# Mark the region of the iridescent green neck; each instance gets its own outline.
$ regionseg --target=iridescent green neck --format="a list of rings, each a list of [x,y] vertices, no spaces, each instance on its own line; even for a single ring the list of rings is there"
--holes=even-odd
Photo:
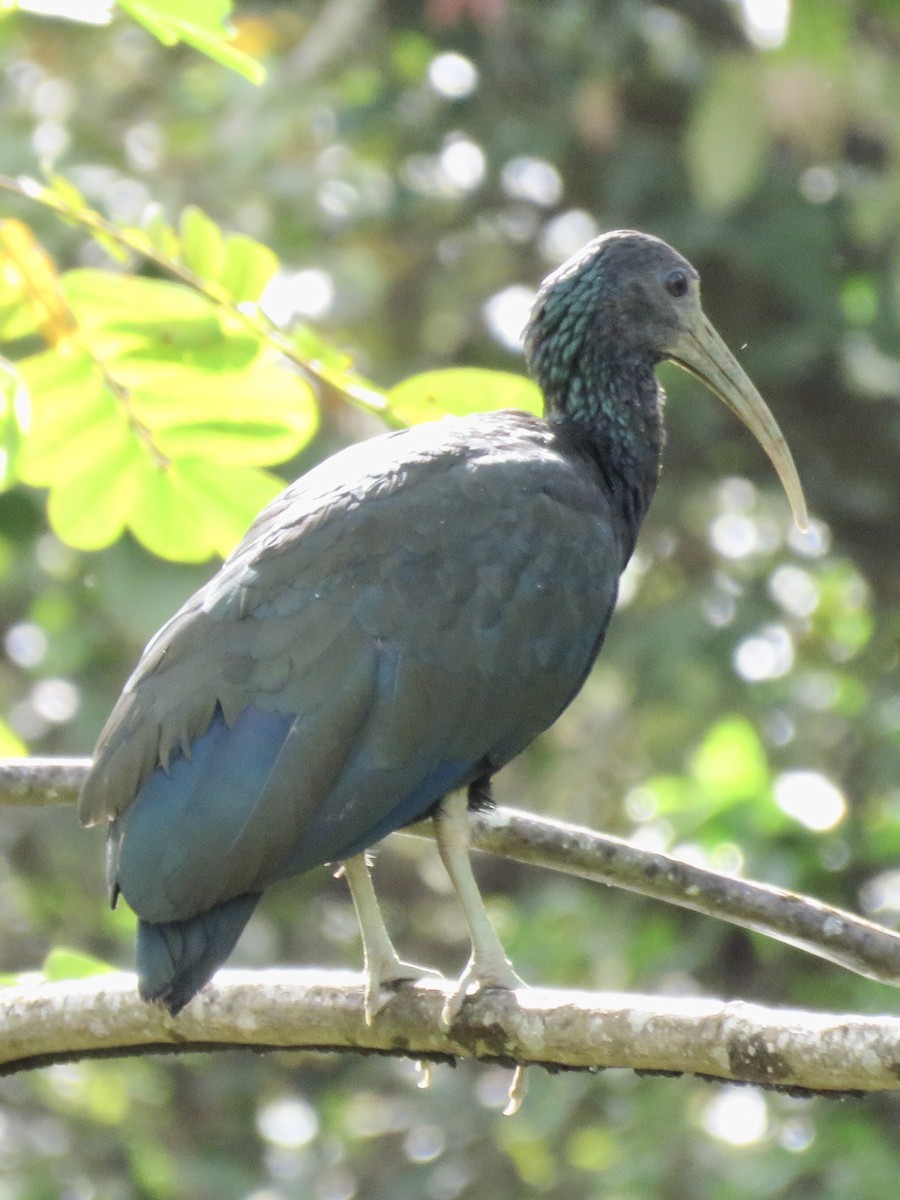
[[[655,378],[653,361],[645,354],[624,355],[585,329],[567,331],[577,336],[561,337],[561,330],[547,330],[538,324],[528,340],[528,358],[530,367],[544,394],[548,421],[566,428],[581,450],[595,460],[608,493],[627,530],[628,554],[656,487],[664,439],[662,416],[664,395]]]

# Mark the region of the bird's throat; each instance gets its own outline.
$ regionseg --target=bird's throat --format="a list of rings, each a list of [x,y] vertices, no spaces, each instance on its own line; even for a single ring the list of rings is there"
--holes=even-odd
[[[617,359],[607,355],[583,356],[577,369],[564,380],[538,377],[544,392],[547,418],[555,425],[564,427],[582,452],[588,455],[598,467],[600,479],[622,521],[625,547],[629,556],[637,533],[656,488],[664,440],[663,413],[664,395],[656,380],[652,362],[641,360]]]

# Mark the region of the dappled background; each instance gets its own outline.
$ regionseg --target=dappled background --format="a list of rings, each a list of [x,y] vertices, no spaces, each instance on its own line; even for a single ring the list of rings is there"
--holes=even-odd
[[[307,322],[382,387],[428,368],[464,364],[522,371],[520,334],[539,279],[597,232],[631,225],[670,239],[702,272],[705,309],[771,404],[792,446],[815,520],[798,534],[768,464],[748,433],[692,379],[667,367],[669,442],[662,484],[630,568],[603,656],[577,703],[497,782],[500,801],[597,826],[653,847],[819,896],[891,923],[900,913],[900,336],[900,21],[894,0],[674,0],[670,3],[572,0],[333,0],[238,3],[239,46],[268,66],[260,88],[186,47],[165,49],[127,18],[99,28],[23,15],[0,20],[0,172],[34,175],[47,160],[113,220],[138,224],[154,203],[173,221],[186,203],[274,248],[283,267],[264,299],[274,320]],[[630,1074],[533,1076],[522,1113],[501,1118],[509,1072],[470,1065],[436,1069],[430,1090],[418,1091],[413,1064],[364,1058],[233,1054],[59,1066],[0,1085],[0,1196],[245,1200],[558,1197],[621,1200],[880,1197],[896,1191],[897,1103],[892,1097],[830,1103]],[[0,495],[0,692],[5,750],[85,755],[147,636],[214,567],[165,564],[128,538],[97,554],[74,551],[48,530],[43,491],[19,486]],[[487,858],[476,863],[496,925],[523,978],[549,985],[715,995],[777,1004],[896,1013],[900,995],[776,943],[652,902]],[[0,971],[66,971],[70,948],[130,967],[133,918],[104,904],[101,835],[79,832],[72,811],[5,811],[0,822]],[[357,931],[344,886],[321,871],[270,893],[232,961],[358,965]],[[403,954],[457,973],[465,956],[462,921],[431,847],[397,838],[380,852],[375,877]],[[29,223],[61,267],[111,265],[98,245],[44,211],[10,198],[4,212]],[[286,479],[378,424],[325,391],[318,435],[300,458],[279,469]]]

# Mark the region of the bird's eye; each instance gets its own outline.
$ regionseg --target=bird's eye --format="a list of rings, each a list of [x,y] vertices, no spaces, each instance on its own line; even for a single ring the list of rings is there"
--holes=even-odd
[[[689,287],[689,282],[688,277],[685,271],[680,269],[675,269],[668,274],[665,279],[665,286],[670,295],[676,298],[681,298],[687,294]]]

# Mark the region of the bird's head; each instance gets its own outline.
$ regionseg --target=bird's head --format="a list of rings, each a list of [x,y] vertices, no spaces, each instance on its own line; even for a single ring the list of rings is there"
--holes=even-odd
[[[628,230],[609,233],[595,239],[548,277],[541,286],[526,333],[526,354],[530,366],[549,396],[578,374],[580,366],[590,363],[595,377],[613,372],[619,366],[649,369],[668,359],[697,376],[747,425],[772,461],[788,497],[797,525],[804,529],[807,519],[805,500],[792,456],[775,418],[744,371],[706,317],[701,306],[698,271],[668,244],[650,235]]]

